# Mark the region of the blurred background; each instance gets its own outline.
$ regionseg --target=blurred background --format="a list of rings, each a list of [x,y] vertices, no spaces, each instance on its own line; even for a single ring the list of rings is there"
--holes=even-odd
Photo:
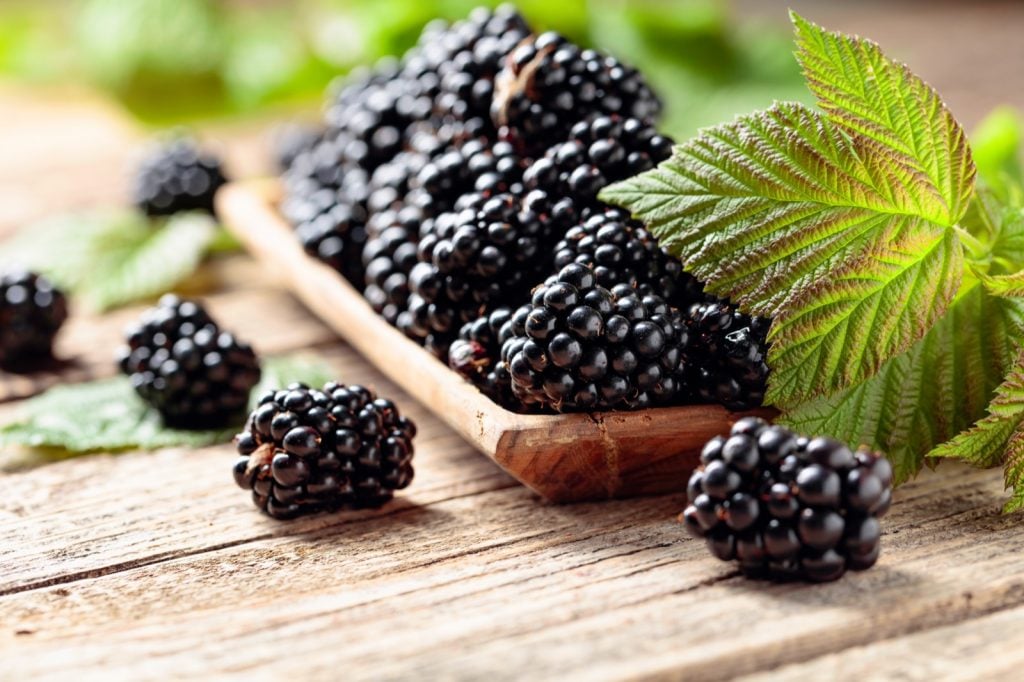
[[[0,235],[54,210],[124,200],[123,178],[139,140],[165,128],[184,126],[220,143],[236,176],[268,172],[267,133],[273,122],[316,118],[327,83],[355,66],[406,50],[431,18],[461,18],[484,0],[0,0]],[[782,99],[810,100],[791,52],[787,6],[828,27],[870,36],[931,82],[969,130],[998,104],[1024,106],[1024,40],[1024,2],[729,0],[521,0],[517,4],[534,26],[558,30],[581,42],[607,50],[642,69],[668,103],[664,129],[681,140],[696,130]]]

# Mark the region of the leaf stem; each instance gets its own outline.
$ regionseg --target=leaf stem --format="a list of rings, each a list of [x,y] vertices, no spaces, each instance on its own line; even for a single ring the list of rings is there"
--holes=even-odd
[[[984,261],[988,258],[990,251],[989,247],[983,242],[959,225],[954,225],[953,230],[967,250],[972,260],[979,261]]]

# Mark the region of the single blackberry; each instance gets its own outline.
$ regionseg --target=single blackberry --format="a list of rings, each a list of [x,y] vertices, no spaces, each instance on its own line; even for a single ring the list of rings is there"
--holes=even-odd
[[[357,288],[361,288],[364,278],[362,254],[367,238],[365,222],[366,214],[362,206],[345,198],[343,191],[324,188],[301,199],[294,197],[283,210],[294,226],[296,236],[307,253],[333,268],[344,276]]]
[[[288,171],[297,157],[313,149],[323,138],[324,131],[318,126],[309,124],[296,123],[279,126],[272,134],[271,143],[274,162],[278,171],[283,173]]]
[[[413,478],[413,438],[416,432],[414,423],[401,415],[392,401],[378,398],[370,389],[331,382],[318,391],[303,384],[293,384],[282,390],[270,391],[260,398],[258,406],[249,416],[245,429],[234,438],[239,456],[233,468],[234,479],[241,488],[251,490],[255,505],[273,518],[286,519],[309,513],[337,510],[343,507],[377,507],[390,500],[395,490],[407,487]]]
[[[495,81],[495,93],[491,109],[493,121],[502,129],[502,134],[517,144],[521,150],[530,154],[540,152],[554,144],[567,140],[573,125],[596,114],[615,114],[647,121],[653,120],[660,112],[661,104],[638,71],[619,62],[614,58],[581,48],[557,33],[547,32],[523,42],[510,53]]]
[[[673,306],[702,300],[701,286],[692,276],[684,272],[680,261],[659,248],[655,240],[640,223],[631,219],[625,210],[614,208],[606,208],[595,211],[586,211],[587,218],[581,223],[569,229],[554,250],[554,266],[559,269],[571,263],[587,265],[593,269],[597,284],[609,289],[624,282],[639,289],[641,294],[653,293],[664,298]]]
[[[482,393],[498,404],[508,409],[520,409],[522,405],[512,392],[511,377],[506,364],[501,361],[501,348],[506,341],[518,332],[522,334],[525,329],[525,320],[533,306],[527,304],[515,309],[506,306],[498,308],[486,315],[464,325],[449,350],[449,366],[480,389]]]
[[[141,161],[133,178],[132,202],[149,216],[162,216],[192,210],[214,213],[214,194],[226,181],[219,158],[200,149],[194,141],[186,138],[180,138],[153,148]]]
[[[829,438],[807,438],[750,416],[735,423],[728,438],[718,436],[708,441],[701,454],[702,465],[691,477],[688,484],[689,505],[680,517],[691,535],[706,540],[711,553],[725,561],[736,559],[745,574],[776,579],[796,578],[819,582],[838,579],[847,569],[865,570],[879,559],[880,520],[891,504],[892,467],[881,454],[861,449],[854,453],[846,445]]]
[[[363,250],[363,260],[365,267],[365,287],[363,295],[377,313],[381,315],[391,324],[396,324],[399,314],[407,308],[410,293],[409,274],[418,261],[419,230],[423,220],[422,212],[410,205],[398,210],[389,210],[374,214],[367,226],[369,238]]]
[[[748,316],[726,301],[711,298],[705,302],[692,304],[684,315],[690,341],[685,353],[686,383],[692,392],[691,400],[703,403],[719,403],[732,410],[742,410],[760,406],[763,401],[769,368],[766,363],[767,347],[766,339],[770,323],[770,319]]]
[[[420,262],[411,270],[409,281],[412,293],[406,310],[399,320],[400,327],[442,358],[446,357],[447,347],[463,324],[473,321],[494,307],[526,299],[530,287],[549,266],[548,248],[567,226],[559,222],[568,216],[550,211],[538,212],[535,203],[521,201],[517,195],[506,193],[490,196],[484,193],[472,193],[462,196],[454,212],[444,214],[424,223],[418,250]]]
[[[502,349],[502,359],[507,363],[514,393],[526,404],[545,404],[560,412],[643,408],[672,401],[679,391],[678,374],[686,337],[678,318],[661,297],[650,295],[642,296],[627,284],[620,284],[610,291],[596,284],[594,273],[589,267],[573,263],[533,291],[532,307],[525,321],[525,334],[508,339]]]
[[[671,155],[672,140],[659,134],[654,126],[649,122],[612,114],[595,116],[572,125],[568,141],[556,144],[528,168],[524,176],[525,186],[531,189],[540,188],[572,196],[582,202],[595,202],[599,191],[611,183],[628,178],[650,169]]]
[[[128,375],[135,390],[145,401],[159,411],[168,425],[183,428],[206,428],[224,425],[244,413],[250,391],[260,378],[259,362],[251,347],[221,329],[198,303],[165,294],[157,306],[146,311],[137,325],[127,331],[125,346],[120,349],[118,362],[122,372]]]
[[[0,275],[0,368],[17,371],[31,368],[34,363],[51,357],[54,338],[68,316],[68,306],[64,294],[45,277],[28,271],[12,271]]]

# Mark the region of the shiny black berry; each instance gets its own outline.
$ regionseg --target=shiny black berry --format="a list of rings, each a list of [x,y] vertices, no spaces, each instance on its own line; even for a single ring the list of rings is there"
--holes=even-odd
[[[819,582],[838,579],[847,569],[862,570],[870,567],[878,560],[881,534],[880,520],[891,504],[892,468],[884,456],[862,449],[855,453],[834,438],[802,438],[787,429],[750,417],[737,421],[728,437],[715,437],[706,444],[701,455],[702,466],[693,473],[686,488],[689,504],[681,518],[690,535],[706,540],[710,553],[724,560],[736,559],[747,575],[779,579],[799,578]]]
[[[12,271],[0,275],[0,367],[10,371],[21,371],[33,369],[37,362],[51,358],[54,338],[68,316],[68,306],[64,294],[45,277],[26,271]]]
[[[286,519],[305,514],[351,507],[377,507],[391,500],[395,491],[408,486],[413,476],[412,460],[415,425],[400,414],[393,401],[379,398],[369,389],[330,382],[320,391],[298,383],[266,393],[248,419],[244,430],[234,438],[239,456],[233,466],[234,481],[242,488],[251,490],[255,505],[273,518]]]
[[[250,346],[221,329],[198,303],[165,294],[157,306],[145,312],[139,322],[127,332],[125,345],[120,349],[118,361],[121,371],[127,375],[137,393],[149,404],[159,411],[168,425],[184,428],[208,428],[226,425],[243,415],[249,399],[249,393],[261,377],[258,359]]]

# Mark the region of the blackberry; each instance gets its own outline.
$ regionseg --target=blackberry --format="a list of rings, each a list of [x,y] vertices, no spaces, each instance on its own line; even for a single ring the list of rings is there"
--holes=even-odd
[[[409,278],[412,295],[399,323],[406,333],[421,340],[432,352],[443,358],[461,326],[497,306],[526,299],[530,287],[548,267],[547,245],[565,228],[559,222],[567,217],[550,211],[538,212],[534,203],[520,201],[517,195],[506,193],[490,196],[484,193],[472,193],[462,196],[454,212],[444,214],[424,223],[418,250],[420,262],[412,269]]]
[[[481,121],[484,125],[482,132],[491,132],[489,114],[494,92],[494,81],[506,57],[518,44],[529,36],[531,31],[524,18],[510,5],[501,5],[492,12],[482,7],[474,10],[466,20],[457,22],[446,30],[426,29],[420,47],[436,70],[440,80],[435,109],[463,120]]]
[[[306,252],[339,272],[355,286],[360,289],[364,278],[362,260],[362,251],[367,240],[365,211],[359,203],[346,200],[342,191],[323,188],[300,200],[294,197],[283,210],[293,223],[296,235]]]
[[[409,274],[418,261],[418,250],[419,228],[422,222],[422,212],[410,207],[403,207],[400,211],[390,210],[373,215],[368,226],[369,238],[363,250],[362,256],[365,267],[365,283],[364,296],[374,310],[392,324],[396,324],[399,314],[407,308],[410,293]]]
[[[251,347],[220,328],[199,304],[169,294],[161,298],[158,305],[145,312],[138,324],[128,331],[125,345],[119,352],[119,365],[122,372],[128,375],[135,390],[145,401],[159,411],[167,425],[184,428],[209,428],[223,425],[244,412],[251,390],[261,377],[257,358]]]
[[[711,298],[707,302],[691,304],[685,316],[690,342],[685,354],[686,382],[693,392],[691,400],[704,403],[719,403],[732,410],[742,410],[760,406],[763,401],[769,369],[765,361],[767,350],[767,335],[771,320],[765,318],[748,316],[726,301]]]
[[[322,140],[324,131],[318,126],[299,123],[294,123],[281,126],[274,131],[271,141],[274,162],[277,169],[282,173],[287,172],[297,158],[302,154],[311,150]]]
[[[378,398],[370,389],[331,382],[318,391],[303,384],[293,384],[282,390],[269,391],[260,398],[258,406],[249,416],[245,429],[234,438],[239,456],[233,468],[234,479],[241,488],[251,490],[255,505],[273,518],[286,519],[313,512],[338,510],[343,507],[377,507],[390,500],[395,490],[407,487],[412,479],[413,438],[416,432],[414,423],[401,415],[392,401]]]
[[[528,303],[514,310],[505,305],[463,326],[458,337],[451,345],[449,352],[449,366],[469,381],[494,402],[508,409],[519,409],[522,405],[512,392],[511,379],[506,363],[501,362],[501,349],[503,344],[516,333],[522,334],[525,329],[525,320],[532,307]]]
[[[609,289],[621,283],[626,283],[639,289],[642,294],[653,293],[665,298],[672,305],[686,304],[702,298],[701,286],[697,280],[683,270],[680,261],[659,248],[655,240],[639,222],[632,220],[625,210],[614,208],[606,208],[601,210],[584,212],[588,217],[581,223],[569,229],[554,250],[554,266],[559,269],[571,263],[587,265],[593,269],[597,284]]]
[[[502,349],[502,358],[507,364],[511,377],[513,392],[526,404],[548,405],[559,412],[600,410],[617,408],[638,409],[673,401],[679,392],[678,374],[686,339],[678,317],[659,296],[641,294],[627,284],[620,284],[610,291],[596,284],[594,272],[588,267],[573,263],[533,291],[532,307],[525,321],[525,333],[507,340]]]
[[[12,271],[0,275],[0,367],[10,370],[29,370],[34,363],[51,357],[54,338],[68,316],[68,308],[65,295],[43,276],[27,271]]]
[[[163,216],[185,211],[197,210],[214,213],[214,194],[226,181],[219,158],[200,149],[194,141],[186,138],[180,138],[156,147],[141,160],[133,179],[132,202],[149,216]]]
[[[725,561],[736,559],[745,574],[776,579],[798,578],[813,581],[837,580],[847,569],[862,570],[870,567],[879,559],[880,520],[891,504],[892,467],[882,455],[862,449],[854,453],[846,445],[829,438],[807,438],[750,416],[735,423],[728,438],[718,436],[708,441],[701,454],[702,465],[691,477],[688,484],[689,505],[680,517],[691,535],[705,539],[713,555]]]
[[[525,172],[524,181],[528,188],[542,188],[572,196],[583,202],[595,202],[598,192],[610,183],[628,178],[650,169],[671,155],[672,140],[659,134],[652,124],[635,118],[612,115],[599,115],[572,125],[568,141],[554,145]]]
[[[524,152],[535,153],[567,139],[573,125],[596,114],[616,114],[646,121],[653,120],[660,112],[661,104],[638,71],[621,63],[614,58],[581,48],[557,33],[546,32],[520,44],[509,55],[495,81],[495,93],[492,104],[492,117],[507,138],[515,142]]]

